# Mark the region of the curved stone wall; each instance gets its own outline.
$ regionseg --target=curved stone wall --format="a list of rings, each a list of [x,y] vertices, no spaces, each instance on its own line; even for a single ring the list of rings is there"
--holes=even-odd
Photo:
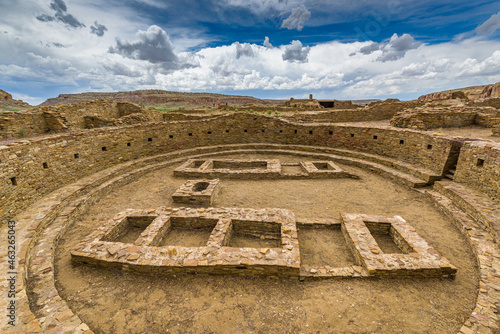
[[[307,147],[318,154],[341,153],[352,163],[359,163],[364,160],[370,170],[379,169],[387,173],[390,165],[392,172],[416,170],[439,178],[445,171],[453,154],[461,144],[452,138],[434,136],[416,131],[385,128],[368,128],[360,126],[341,126],[329,124],[298,124],[263,116],[236,114],[216,118],[202,122],[182,122],[158,123],[92,130],[71,134],[63,134],[30,141],[21,141],[0,147],[0,200],[0,217],[4,222],[31,207],[23,213],[26,226],[20,226],[19,240],[20,244],[19,263],[21,271],[31,260],[35,272],[52,277],[52,263],[41,263],[39,251],[34,258],[32,247],[39,247],[47,226],[56,219],[62,225],[51,232],[56,239],[74,210],[84,204],[86,199],[79,202],[78,197],[95,187],[106,187],[106,180],[114,177],[117,170],[139,171],[143,167],[165,160],[166,154],[171,160],[185,156],[185,149],[191,153],[217,151],[221,145],[248,143],[247,148],[259,149],[259,145],[251,143],[286,144],[290,147]],[[498,246],[491,241],[497,239],[498,216],[494,211],[486,217],[483,209],[472,201],[482,194],[495,198],[500,194],[500,145],[482,142],[464,143],[457,165],[456,178],[464,187],[479,190],[479,195],[464,196],[466,190],[458,190],[458,196],[477,210],[493,228],[487,228],[475,226],[473,221],[461,221],[464,233],[469,236],[478,256],[482,277],[480,295],[476,309],[460,331],[466,333],[495,331],[499,326],[495,311],[500,299],[491,290],[497,287],[496,282],[500,277],[497,271]],[[63,323],[77,323],[72,329],[78,328],[82,333],[88,330],[60,299],[55,289],[46,292],[52,308],[61,303],[57,321]],[[25,283],[20,283],[21,312],[24,316],[22,329],[31,332],[41,332],[40,324],[29,310],[25,290]],[[39,249],[46,252],[54,245],[52,241]],[[45,196],[44,200],[32,205],[36,200]],[[454,213],[452,209],[446,207],[445,211]]]
[[[295,144],[346,149],[370,153],[397,159],[433,173],[439,176],[443,173],[454,142],[446,138],[431,136],[417,131],[386,128],[370,128],[354,126],[341,126],[329,124],[297,124],[270,117],[242,114],[222,116],[201,122],[184,121],[165,123],[154,123],[83,131],[70,134],[62,134],[40,139],[19,141],[6,146],[0,146],[0,196],[2,203],[0,210],[0,219],[5,220],[13,216],[44,195],[65,185],[104,169],[129,160],[201,146],[241,143],[264,143]]]

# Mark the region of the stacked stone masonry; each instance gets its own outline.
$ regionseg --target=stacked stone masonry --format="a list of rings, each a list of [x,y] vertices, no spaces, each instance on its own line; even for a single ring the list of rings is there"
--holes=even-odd
[[[301,161],[297,163],[287,163],[286,166],[293,166],[297,167],[302,171],[293,173],[285,173],[282,169],[282,164],[278,159],[264,160],[244,160],[210,159],[204,160],[198,159],[190,159],[173,171],[175,176],[200,177],[212,177],[242,179],[264,179],[293,178],[359,178],[357,175],[343,170],[331,161]]]
[[[200,179],[196,180],[189,180],[178,188],[172,196],[174,202],[188,204],[204,206],[212,206],[213,203],[218,194],[219,190],[219,179]]]
[[[195,155],[201,143],[220,152],[223,145],[261,143],[270,147],[311,148],[323,153],[332,150],[347,156],[356,154],[357,158],[373,164],[375,158],[401,171],[416,166],[423,171],[442,175],[456,139],[443,136],[432,136],[412,130],[356,126],[337,126],[330,124],[300,124],[260,116],[240,114],[215,118],[204,123],[174,122],[90,130],[16,142],[0,147],[1,186],[0,191],[0,216],[3,221],[14,218],[18,224],[19,259],[16,264],[22,277],[34,275],[40,279],[42,290],[41,310],[34,315],[30,310],[25,281],[18,281],[17,295],[19,324],[14,328],[2,327],[3,332],[58,332],[92,333],[70,309],[58,294],[53,281],[53,243],[80,208],[86,205],[101,188],[121,169],[140,173],[146,165],[153,164],[159,155],[170,155],[171,162],[190,151]],[[447,183],[446,189],[454,189],[454,195],[449,191],[434,191],[431,196],[444,212],[454,217],[475,250],[480,267],[481,283],[476,307],[461,329],[460,333],[498,333],[499,325],[496,307],[500,302],[497,288],[500,275],[497,269],[500,257],[496,243],[499,217],[494,210],[485,211],[485,207],[477,207],[484,199],[489,199],[488,207],[498,208],[500,146],[490,142],[469,141],[462,146],[453,185],[461,185],[453,188]],[[470,213],[459,206],[464,204],[477,209]],[[477,221],[486,221],[494,228],[486,229]],[[470,219],[471,214],[480,216],[482,220]],[[4,297],[1,302],[2,308],[6,306]],[[470,196],[468,188],[475,192]],[[4,270],[6,261],[1,261]]]
[[[236,114],[216,118],[202,122],[183,122],[157,123],[90,130],[58,135],[40,139],[24,140],[0,147],[0,196],[5,204],[0,210],[0,219],[7,219],[51,191],[108,167],[142,157],[198,147],[201,142],[205,146],[252,143],[267,143],[316,146],[351,150],[384,156],[425,169],[438,175],[442,175],[454,141],[442,136],[431,136],[417,131],[382,128],[368,128],[360,126],[347,126],[298,124],[263,116]],[[499,192],[498,187],[492,191]]]
[[[390,122],[394,127],[409,128],[413,128],[423,130],[440,128],[459,127],[465,127],[475,125],[491,128],[500,125],[500,111],[492,107],[448,107],[450,108],[421,106],[413,109],[407,109],[395,115]]]
[[[355,214],[342,214],[342,230],[346,239],[358,262],[368,271],[369,275],[386,276],[403,276],[408,275],[454,277],[457,270],[447,259],[443,257],[423,239],[413,229],[405,220],[398,216],[391,218],[386,217]],[[367,227],[369,223],[382,233],[389,234],[404,254],[385,254],[380,248]]]
[[[130,211],[119,215],[110,221],[77,245],[71,253],[73,261],[105,266],[112,266],[130,271],[171,274],[186,272],[248,275],[275,275],[289,277],[298,277],[300,266],[300,257],[294,213],[287,210],[275,209],[260,210],[246,209],[205,208],[199,209],[163,208],[146,212]],[[175,228],[185,228],[193,230],[207,228],[212,230],[205,247],[187,247],[183,245],[167,245],[160,247],[163,238]],[[142,217],[152,216],[153,220],[133,243],[113,242],[131,217]],[[242,248],[230,247],[231,234],[236,230],[251,237],[277,239],[281,247],[273,248]]]
[[[7,138],[18,138],[34,136],[49,133],[55,133],[70,130],[91,128],[124,124],[132,124],[142,122],[158,121],[162,120],[162,115],[158,112],[154,110],[146,109],[134,104],[126,102],[115,102],[104,100],[97,100],[89,102],[77,103],[61,106],[49,106],[30,109],[13,113],[9,112],[5,113],[0,116],[0,139]]]

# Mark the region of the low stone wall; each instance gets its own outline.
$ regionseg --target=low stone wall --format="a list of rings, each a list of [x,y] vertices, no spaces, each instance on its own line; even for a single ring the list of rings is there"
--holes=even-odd
[[[26,111],[20,111],[18,112],[6,112],[0,115],[0,139],[7,138],[21,138],[35,136],[39,134],[49,132],[49,128],[43,114],[36,114]]]
[[[119,214],[81,241],[71,252],[73,262],[120,268],[127,271],[170,274],[183,273],[212,273],[256,276],[257,275],[276,275],[286,277],[298,277],[300,269],[300,255],[294,213],[283,209],[273,209],[209,208],[205,209],[167,208],[161,208],[154,210],[130,210]],[[160,245],[162,238],[172,231],[175,218],[183,220],[182,227],[193,229],[200,228],[204,221],[209,221],[210,236],[205,246],[195,247]],[[276,239],[279,247],[238,248],[227,245],[231,232],[237,230],[246,235]],[[135,242],[113,242],[117,230],[123,229],[128,222],[129,217],[151,218],[150,222]],[[270,234],[268,225],[277,228],[276,234]]]
[[[465,127],[473,125],[479,125],[485,127],[493,127],[500,124],[500,113],[493,108],[489,107],[473,108],[475,107],[465,107],[461,109],[444,109],[430,110],[430,108],[423,109],[419,108],[406,110],[395,115],[390,122],[392,126],[404,128],[412,128],[424,130],[437,128],[460,127]]]
[[[214,117],[210,115],[195,115],[187,113],[186,114],[182,113],[178,113],[166,112],[162,114],[163,120],[164,121],[166,122],[171,121],[176,121],[193,120],[202,121],[209,118],[210,118]]]
[[[492,136],[499,137],[500,137],[500,125],[493,127],[492,132]]]
[[[389,119],[397,112],[394,110],[375,110],[359,108],[354,109],[334,110],[321,111],[319,112],[302,113],[290,116],[282,116],[282,118],[293,121],[306,122],[308,123],[313,122],[331,122],[335,123],[346,122],[375,121]]]
[[[390,122],[392,126],[404,128],[414,128],[423,130],[435,128],[458,127],[470,126],[474,124],[477,112],[471,111],[436,111],[432,112],[428,111],[421,111],[423,112],[407,113],[401,113],[392,118]]]
[[[370,275],[391,277],[400,276],[412,276],[431,277],[435,276],[448,277],[454,277],[457,270],[449,261],[440,254],[416,233],[415,229],[402,218],[398,216],[388,217],[359,214],[342,214],[342,231],[345,238],[358,263],[364,267]],[[394,241],[402,251],[408,251],[403,254],[390,253],[386,254],[382,251],[368,228],[369,224],[379,231],[392,235]]]
[[[28,137],[43,134],[50,132],[60,132],[67,129],[82,129],[99,126],[121,124],[121,123],[128,124],[152,121],[163,121],[161,113],[154,110],[146,109],[134,104],[126,102],[115,102],[104,100],[94,101],[64,105],[49,106],[30,109],[25,111],[4,113],[0,117],[0,138],[17,138]],[[134,115],[143,115],[135,122],[128,119]]]
[[[490,128],[500,125],[500,112],[489,112],[485,113],[477,113],[475,120],[475,124],[485,127]]]

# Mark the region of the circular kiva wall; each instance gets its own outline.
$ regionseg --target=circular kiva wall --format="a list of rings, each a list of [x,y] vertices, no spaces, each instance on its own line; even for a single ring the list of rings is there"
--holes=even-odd
[[[480,278],[477,302],[460,329],[463,333],[494,331],[498,326],[495,304],[499,301],[496,288],[498,248],[496,244],[498,216],[496,199],[500,189],[500,151],[498,146],[487,142],[463,141],[425,134],[418,131],[323,124],[296,124],[269,117],[239,114],[215,118],[202,122],[174,122],[101,129],[58,135],[42,139],[20,141],[0,148],[0,164],[2,175],[0,216],[3,222],[15,221],[16,239],[15,290],[16,324],[14,328],[2,322],[2,331],[25,332],[56,332],[62,328],[76,332],[90,332],[89,328],[68,306],[59,294],[54,282],[54,245],[72,219],[85,211],[98,198],[114,187],[130,182],[136,177],[149,171],[154,164],[182,162],[186,157],[225,151],[249,150],[255,152],[302,151],[349,166],[374,172],[410,188],[419,188],[457,225],[470,242],[479,266]],[[454,171],[453,180],[435,182],[450,169]],[[2,298],[2,309],[6,310],[10,300],[5,291],[6,298]],[[42,297],[30,293],[43,287],[45,293]],[[8,225],[2,223],[2,235],[8,235]],[[2,261],[4,272],[9,272],[7,261]],[[1,242],[7,247],[5,237]]]

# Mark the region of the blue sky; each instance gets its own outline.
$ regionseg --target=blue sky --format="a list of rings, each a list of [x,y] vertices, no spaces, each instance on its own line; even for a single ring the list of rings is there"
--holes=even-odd
[[[77,93],[89,91],[115,91],[153,89],[250,95],[258,97],[283,99],[305,97],[312,92],[317,98],[330,99],[398,98],[412,99],[431,91],[500,82],[500,2],[496,1],[330,0],[207,0],[203,1],[185,0],[24,0],[15,2],[0,1],[0,88],[34,105],[62,93]]]

